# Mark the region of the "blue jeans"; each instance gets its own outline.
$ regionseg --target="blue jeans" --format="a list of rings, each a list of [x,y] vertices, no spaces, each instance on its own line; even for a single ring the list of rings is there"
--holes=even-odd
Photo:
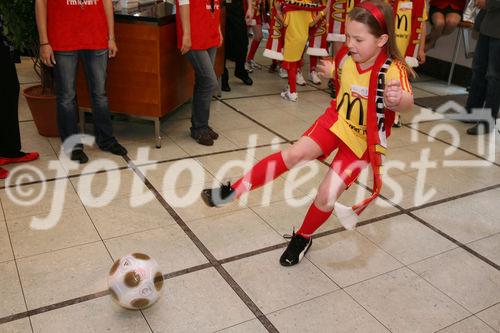
[[[470,113],[473,108],[484,108],[491,111],[493,119],[497,118],[500,107],[500,39],[495,38],[480,34],[476,45],[472,68],[471,88],[469,94],[466,105],[466,108]]]
[[[212,97],[214,92],[218,87],[218,82],[215,72],[214,65],[217,49],[216,47],[205,50],[190,50],[186,55],[192,65],[195,72],[195,81],[192,102],[191,132],[195,133],[209,129],[208,128],[208,123],[210,112],[210,106]]]
[[[60,135],[63,142],[69,137],[79,132],[77,125],[78,109],[76,99],[76,79],[78,59],[83,59],[92,108],[94,123],[94,132],[97,145],[101,148],[107,148],[116,141],[113,135],[111,120],[108,108],[108,99],[106,95],[105,87],[107,74],[108,49],[98,50],[60,51],[54,52],[56,63],[54,68],[56,87],[57,121]]]

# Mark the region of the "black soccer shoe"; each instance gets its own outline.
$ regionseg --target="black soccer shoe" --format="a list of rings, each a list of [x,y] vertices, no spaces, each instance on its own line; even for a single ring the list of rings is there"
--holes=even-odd
[[[229,203],[234,200],[236,195],[235,190],[231,186],[230,181],[226,185],[222,184],[220,187],[212,189],[205,189],[201,192],[201,196],[206,205],[210,207],[214,207],[223,205]]]
[[[302,259],[312,245],[312,238],[308,239],[304,237],[293,232],[291,240],[286,249],[280,258],[280,264],[283,266],[292,266],[298,264]]]

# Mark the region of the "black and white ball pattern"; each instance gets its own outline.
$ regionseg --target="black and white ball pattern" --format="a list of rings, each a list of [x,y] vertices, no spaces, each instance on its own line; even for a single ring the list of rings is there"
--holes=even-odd
[[[163,285],[163,276],[156,261],[147,255],[140,253],[133,253],[116,260],[110,270],[108,278],[108,286],[111,297],[120,305],[128,309],[141,309],[146,308],[154,304],[160,296]]]

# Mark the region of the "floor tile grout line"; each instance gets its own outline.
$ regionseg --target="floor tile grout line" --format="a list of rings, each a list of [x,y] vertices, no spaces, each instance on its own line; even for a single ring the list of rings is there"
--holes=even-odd
[[[155,196],[160,203],[205,257],[209,261],[219,274],[226,282],[242,301],[269,332],[279,332],[248,295],[226,270],[184,221],[166,201],[156,189],[154,186],[130,160],[126,157],[124,157],[129,165],[133,170],[143,181],[146,186]]]
[[[474,315],[473,311],[472,311],[467,308],[457,300],[455,299],[447,293],[427,279],[420,274],[419,274],[413,269],[412,269],[409,264],[406,268],[416,275],[431,287],[437,290],[438,291],[455,304],[457,305],[466,312],[472,316]],[[456,250],[456,248],[451,250],[450,251],[454,250]],[[447,251],[443,253],[445,253],[450,252],[448,251]],[[435,256],[438,256],[442,254],[439,254]]]
[[[406,124],[402,126],[404,126],[411,129],[416,131],[435,140],[448,145],[468,154],[473,156],[481,160],[483,160],[489,162],[494,165],[500,167],[500,164],[494,161],[491,161],[484,157],[480,155],[478,155],[465,149],[461,147],[458,147],[446,141],[436,137],[432,136],[425,132],[419,129],[416,129]]]
[[[70,305],[90,300],[96,298],[105,296],[109,294],[106,290],[98,293],[84,296],[67,301],[61,302],[41,308],[27,311],[36,311],[39,313],[50,311],[44,308],[51,308],[56,309]],[[271,246],[235,256],[226,258],[219,260],[220,264],[226,264],[235,261],[272,251],[281,248],[286,247],[287,242],[282,243]],[[195,266],[174,272],[165,274],[164,277],[168,279],[211,267],[214,265],[210,262],[202,265]],[[393,217],[405,214],[403,211],[399,211],[373,218],[359,223],[359,226],[375,223]],[[342,227],[339,227],[334,229],[317,234],[314,238],[320,238],[344,231],[346,230]],[[0,324],[26,317],[13,317],[21,314],[17,314],[4,318],[0,318]],[[446,251],[439,254],[448,252],[457,248],[454,248]],[[11,317],[15,319],[7,320],[5,319]],[[94,295],[98,295],[95,297],[91,297]],[[411,264],[414,264],[420,261],[418,261]],[[61,306],[60,304],[67,304]]]
[[[78,178],[88,176],[117,171],[130,170],[129,165],[116,168],[106,169],[101,169],[97,171],[93,172],[81,173],[77,174],[73,174],[65,176],[33,181],[20,184],[19,185],[15,184],[7,186],[0,186],[0,190],[4,190],[8,188],[13,188],[19,186],[26,186],[40,184],[45,182],[49,183],[54,181]],[[272,147],[275,143],[271,143],[267,144],[258,145],[253,147],[245,147],[215,152],[204,154],[200,154],[170,159],[138,164],[135,166],[140,167],[147,166],[157,164],[163,164],[170,163],[183,160],[195,159],[197,158],[214,156],[229,153],[248,150],[268,147]],[[295,141],[283,141],[276,144],[280,144],[292,143]]]
[[[0,325],[13,321],[36,315],[55,310],[66,307],[72,305],[81,303],[109,295],[109,291],[105,290],[100,292],[94,293],[64,301],[41,307],[12,315],[0,318]]]
[[[142,317],[146,323],[151,333],[154,333],[154,331],[146,317],[143,310],[142,309],[140,310],[139,311]]]
[[[446,238],[486,263],[499,270],[500,270],[500,266],[486,258],[462,243],[438,229],[433,226],[422,219],[418,218],[412,213],[413,211],[422,208],[414,207],[410,208],[411,210],[406,209],[386,198],[382,195],[379,196],[390,203],[398,209],[402,211],[409,216],[415,219],[429,228],[440,235]],[[458,196],[454,196],[439,200],[437,201],[440,203],[433,203],[432,207],[433,206],[443,203],[449,202],[460,198],[472,195],[483,192],[500,187],[500,184],[491,186],[478,190],[473,191],[464,193]],[[405,127],[415,131],[419,132],[424,135],[431,137],[437,140],[454,147],[456,147],[443,140],[433,137],[426,133],[420,130],[415,129],[409,126],[405,125]],[[487,160],[461,148],[457,146],[456,148],[484,160]],[[359,180],[355,182],[371,192],[372,190],[365,185],[360,183]],[[495,165],[500,166],[497,164],[493,162]]]
[[[487,326],[489,327],[495,331],[499,331],[489,323],[484,320],[480,317],[477,315],[480,313],[498,305],[500,305],[500,302],[498,302],[485,308],[481,310],[474,313],[473,314],[473,315]]]
[[[252,121],[259,126],[260,126],[271,133],[286,141],[286,143],[290,143],[292,141],[275,131],[251,117],[230,104],[223,101],[220,102],[222,103],[237,113],[248,119],[248,120]]]
[[[474,191],[460,195],[460,197],[465,197],[465,196],[483,192],[484,191],[489,190],[488,187],[487,189],[479,190]],[[325,232],[318,234],[317,238],[318,237],[322,237],[331,234],[333,230]],[[447,199],[443,200],[439,200],[438,203],[431,203],[426,206],[432,206],[441,203]],[[381,218],[376,218],[370,223],[373,223],[384,219],[383,217]],[[402,212],[394,212],[396,213],[387,214],[390,215],[395,214],[395,216],[400,215],[405,213]],[[282,244],[278,244],[276,248],[284,247],[286,246],[286,242]],[[268,251],[257,250],[256,254],[264,253]],[[358,225],[363,225],[367,224],[368,220],[363,222],[359,222],[361,223]],[[342,228],[336,228],[339,229],[335,232],[339,232],[345,230]],[[225,263],[229,262],[234,260],[229,260],[223,259],[224,263]],[[447,201],[451,201],[456,199],[452,196],[451,200],[447,200]],[[415,207],[414,210],[423,208],[421,207]],[[79,175],[72,175],[75,177],[81,176]],[[495,188],[500,186],[500,185],[496,185],[498,186],[494,186]],[[252,255],[248,255],[244,257],[249,257]],[[104,172],[108,172],[105,170],[101,171]],[[238,258],[233,259],[238,261]],[[406,209],[402,208],[400,208],[404,210]],[[385,217],[388,218],[390,217]],[[1,318],[0,321],[1,323]]]
[[[468,197],[474,195],[479,194],[490,191],[500,188],[500,182],[499,184],[493,185],[479,189],[463,193],[434,201],[424,204],[418,206],[414,206],[410,208],[403,208],[406,212],[413,213],[414,211],[421,210],[427,208],[436,206],[445,203]]]
[[[104,290],[102,291],[82,296],[41,307],[1,318],[0,319],[0,325],[9,322],[17,320],[39,314],[55,310],[69,306],[81,303],[109,295],[109,290]],[[213,267],[213,264],[207,263],[165,274],[164,275],[164,279],[170,279],[187,274],[208,268]]]
[[[357,304],[367,312],[372,318],[378,322],[390,332],[390,329],[374,315],[360,303],[341,286],[320,267],[313,261],[309,258],[305,258],[315,267],[319,270],[322,274],[339,288],[337,291],[341,290]],[[332,293],[334,292],[336,291],[332,291]],[[362,280],[360,283],[363,282]]]
[[[456,245],[460,248],[468,252],[472,255],[478,259],[491,266],[500,272],[500,266],[491,260],[487,258],[463,243],[445,233],[431,224],[427,222],[423,219],[408,211],[406,214],[422,224],[440,235],[450,241]]]
[[[457,249],[458,247],[446,250],[422,259],[412,263],[407,264],[402,261],[394,256],[381,246],[377,244],[367,236],[363,234],[356,230],[357,233],[378,248],[388,255],[396,261],[402,265],[397,269],[388,272],[394,272],[398,270],[406,268],[408,270],[414,273],[426,283],[433,288],[437,290],[449,299],[453,303],[472,315],[472,311],[469,310],[464,306],[445,292],[424,278],[416,272],[410,267],[415,264],[439,256]],[[381,274],[376,277],[384,275],[385,274]],[[365,281],[359,282],[361,283]]]
[[[466,245],[452,237],[436,227],[415,215],[413,212],[393,202],[389,199],[382,195],[379,195],[379,197],[385,200],[394,206],[398,209],[403,213],[414,219],[433,231],[443,237],[450,241],[459,247],[465,250],[474,256],[478,259],[498,270],[500,270],[500,266],[472,249]],[[446,201],[441,200],[437,201],[438,203],[433,205],[434,206],[444,203],[449,202],[456,200],[456,197],[449,197]],[[461,198],[477,194],[477,190],[465,193],[460,196]],[[357,184],[363,187],[369,191],[372,191],[367,186],[363,184],[356,181]],[[487,190],[483,189],[482,193],[492,189],[488,186]],[[493,187],[500,187],[500,184]]]
[[[475,318],[474,317],[482,321],[481,319],[477,317],[473,314],[470,315],[465,317],[444,327],[439,329],[436,331],[434,331],[434,333],[438,333],[455,325],[471,318]],[[484,323],[488,326],[490,326],[486,324],[487,323]]]
[[[83,203],[82,199],[78,194],[77,190],[75,186],[72,182],[69,182],[75,192],[80,203],[92,224],[93,227],[99,238],[100,239],[96,242],[101,242],[105,248],[111,260],[111,264],[113,263],[115,259],[113,257],[104,240],[102,236],[88,211],[87,206]]]
[[[23,298],[23,301],[26,309],[27,311],[28,307],[25,293],[23,285],[21,278],[21,273],[20,275],[18,263],[16,259],[11,236],[8,225],[7,220],[3,206],[3,204],[0,200],[0,208],[1,208],[4,219],[7,235],[8,236],[11,249],[13,257],[14,264],[16,269],[17,279],[18,277],[19,284]],[[32,323],[31,318],[28,318],[28,319],[32,333],[34,331]]]

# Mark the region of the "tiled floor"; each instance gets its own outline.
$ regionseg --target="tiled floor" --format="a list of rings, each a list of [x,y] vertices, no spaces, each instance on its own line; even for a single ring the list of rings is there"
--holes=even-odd
[[[87,149],[92,162],[79,168],[59,154],[60,140],[39,136],[23,96],[20,100],[20,122],[24,150],[38,150],[42,157],[28,169],[9,166],[14,176],[0,185],[0,332],[421,332],[500,332],[500,218],[496,208],[500,200],[500,135],[472,137],[465,135],[466,124],[436,117],[415,107],[414,112],[403,116],[405,127],[393,130],[382,197],[361,216],[363,222],[353,231],[345,231],[334,215],[321,227],[310,251],[298,266],[284,269],[277,261],[287,241],[281,236],[299,226],[327,167],[317,160],[278,178],[275,182],[223,208],[207,208],[197,196],[202,187],[226,180],[234,180],[257,160],[278,149],[289,146],[321,114],[330,101],[324,85],[299,87],[299,103],[284,102],[278,95],[286,82],[264,69],[252,74],[255,84],[249,88],[231,78],[232,91],[212,102],[211,126],[221,135],[213,147],[198,146],[188,135],[190,112],[188,104],[162,121],[163,148],[154,149],[152,124],[140,120],[114,121],[115,134],[130,151],[127,159],[111,156],[92,147]],[[106,293],[106,275],[114,260],[130,252],[144,252],[157,259],[166,277],[164,293],[157,304],[143,311],[128,311],[117,306]],[[464,89],[423,76],[413,84],[416,98],[465,93]],[[365,172],[340,201],[349,205],[368,195],[371,184],[371,173]],[[17,67],[23,88],[37,81],[27,61]],[[267,65],[269,61],[258,56],[257,61]]]

